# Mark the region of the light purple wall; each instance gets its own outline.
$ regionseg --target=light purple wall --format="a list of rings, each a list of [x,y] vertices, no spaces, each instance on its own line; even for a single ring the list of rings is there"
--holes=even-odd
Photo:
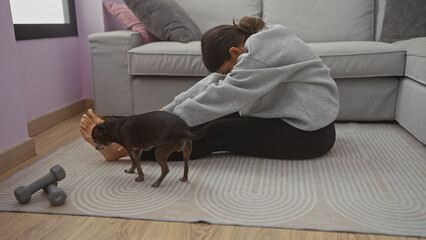
[[[83,98],[93,98],[93,84],[91,72],[90,58],[88,40],[88,35],[98,32],[103,32],[105,28],[104,25],[102,0],[76,0],[77,22],[78,23],[79,41],[80,66],[81,74],[81,80],[83,93]]]
[[[18,57],[20,61],[24,99],[26,103],[27,121],[31,120],[83,98],[93,98],[93,88],[90,65],[90,58],[87,37],[91,33],[104,31],[103,17],[103,13],[101,0],[75,0],[79,37],[73,37],[20,41],[17,42],[18,50]]]
[[[29,121],[54,110],[74,102],[82,98],[82,92],[80,72],[79,53],[78,37],[66,37],[62,38],[17,41],[17,55],[19,59],[22,87],[25,102],[27,117],[27,121]]]
[[[0,84],[0,151],[7,149],[15,145],[28,139],[28,135],[26,121],[25,105],[23,97],[19,67],[15,39],[10,10],[9,1],[0,1]]]
[[[76,0],[77,21],[79,33],[78,37],[15,41],[9,1],[0,1],[0,81],[0,151],[4,150],[28,139],[27,122],[83,98],[93,98],[93,92],[90,67],[90,58],[87,37],[91,33],[104,31],[102,0]]]

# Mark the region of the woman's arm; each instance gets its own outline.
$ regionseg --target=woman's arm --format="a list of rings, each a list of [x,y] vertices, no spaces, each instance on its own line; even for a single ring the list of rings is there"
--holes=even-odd
[[[246,106],[251,104],[259,98],[270,91],[285,79],[287,73],[285,67],[278,67],[272,68],[260,61],[244,56],[235,67],[231,73],[226,75],[225,79],[214,84],[210,84],[206,89],[193,98],[188,98],[174,107],[173,113],[179,116],[186,121],[189,126],[195,126],[224,116],[239,111]]]
[[[194,85],[186,91],[181,93],[174,98],[174,101],[170,103],[162,108],[165,111],[169,112],[173,112],[174,108],[178,105],[184,101],[189,98],[193,98],[203,91],[211,84],[212,84],[216,83],[225,78],[225,75],[217,73],[212,73],[199,81]]]

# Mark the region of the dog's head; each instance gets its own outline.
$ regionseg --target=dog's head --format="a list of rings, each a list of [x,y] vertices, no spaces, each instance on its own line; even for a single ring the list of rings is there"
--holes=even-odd
[[[96,143],[96,147],[94,147],[98,150],[102,150],[106,147],[110,145],[112,143],[108,140],[107,131],[107,130],[104,124],[100,123],[102,124],[98,124],[93,128],[92,133],[92,138],[95,143]]]

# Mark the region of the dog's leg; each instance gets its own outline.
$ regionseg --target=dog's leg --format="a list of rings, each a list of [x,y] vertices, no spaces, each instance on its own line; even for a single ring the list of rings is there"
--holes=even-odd
[[[124,172],[128,173],[132,174],[130,173],[135,173],[136,165],[132,155],[134,150],[133,151],[132,147],[128,147],[129,146],[125,147],[125,148],[129,154],[130,157],[132,161],[132,165],[130,169],[127,170],[126,168],[124,171]]]
[[[159,187],[159,186],[167,174],[168,174],[169,170],[167,163],[167,160],[170,155],[173,151],[170,151],[169,148],[165,148],[159,147],[157,146],[155,153],[155,155],[156,159],[160,166],[162,171],[160,178],[155,182],[151,185],[154,187]]]
[[[183,154],[183,158],[185,166],[184,167],[184,173],[182,178],[180,178],[180,181],[185,182],[187,182],[188,178],[188,176],[189,166],[188,161],[190,157],[190,155],[192,151],[192,141],[190,140],[188,141],[187,141],[184,148],[182,152]]]
[[[133,160],[134,159],[130,159],[132,160],[132,167],[129,169],[125,169],[124,172],[129,173],[135,173],[136,166]]]
[[[133,149],[129,154],[132,160],[132,166],[130,170],[128,171],[133,171],[134,173],[135,168],[137,168],[139,176],[134,180],[141,183],[144,179],[144,175],[140,164],[140,158],[142,151],[143,150],[137,149]]]

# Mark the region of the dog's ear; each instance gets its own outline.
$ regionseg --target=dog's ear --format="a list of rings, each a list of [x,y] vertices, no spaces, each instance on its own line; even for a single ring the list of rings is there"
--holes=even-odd
[[[106,135],[106,129],[104,125],[100,124],[99,124],[95,126],[92,131],[92,138],[95,139],[99,139]]]

